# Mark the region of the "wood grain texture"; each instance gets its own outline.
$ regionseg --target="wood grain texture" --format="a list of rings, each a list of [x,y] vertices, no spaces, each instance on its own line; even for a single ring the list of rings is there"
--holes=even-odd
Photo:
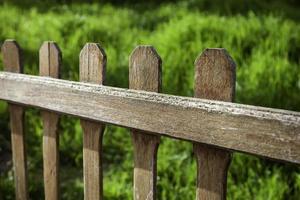
[[[193,96],[199,98],[222,101],[233,101],[235,93],[235,83],[236,77],[235,64],[233,60],[225,49],[211,48],[212,49],[207,49],[196,59],[195,64],[195,95]]]
[[[209,144],[224,148],[263,156],[271,158],[300,164],[300,113],[296,112],[225,102],[169,95],[150,92],[117,88],[57,79],[4,72],[0,72],[0,99],[28,106],[32,106],[87,119],[145,131],[191,141]]]
[[[58,130],[59,118],[59,114],[47,111],[41,111],[41,115],[43,124],[43,166],[44,182],[45,200],[56,200],[60,198],[59,185],[59,135]],[[60,73],[61,63],[62,57],[61,52],[58,46],[55,42],[44,42],[41,47],[39,53],[39,68],[40,76],[46,76],[56,78],[60,78]]]
[[[85,200],[96,200],[103,199],[103,195],[102,160],[102,139],[105,127],[106,125],[86,120],[81,120],[81,124],[83,132],[83,155],[84,197]],[[103,84],[105,78],[106,60],[106,55],[103,49],[98,44],[94,43],[89,43],[85,45],[80,54],[80,82],[88,82],[96,84]],[[84,104],[89,102],[81,102]]]
[[[10,122],[11,133],[12,153],[14,169],[15,191],[17,200],[25,200],[29,199],[28,192],[28,183],[26,149],[24,127],[24,109],[20,106],[12,104],[9,104]],[[19,73],[23,73],[23,67],[22,60],[21,49],[17,42],[13,40],[6,40],[2,47],[3,60],[4,70],[10,72]]]
[[[196,59],[195,66],[195,97],[216,100],[232,102],[233,101],[235,88],[235,64],[225,49],[207,49]],[[231,153],[228,151],[205,145],[198,143],[194,143],[194,152],[197,162],[197,183],[196,200],[222,200],[226,199],[227,177],[228,168],[231,160]]]
[[[156,188],[157,166],[157,152],[159,144],[160,138],[158,135],[152,135],[146,132],[138,130],[132,130],[132,139],[134,147],[134,200],[152,200],[156,199]],[[154,48],[151,46],[139,46],[135,48],[130,57],[129,66],[129,88],[137,90],[145,90],[153,92],[159,92],[161,89],[161,59]]]

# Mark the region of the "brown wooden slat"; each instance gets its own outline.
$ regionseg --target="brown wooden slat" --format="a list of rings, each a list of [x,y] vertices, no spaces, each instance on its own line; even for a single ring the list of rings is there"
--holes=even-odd
[[[142,91],[124,89],[50,78],[5,72],[0,72],[0,99],[24,105],[46,109],[87,119],[150,132],[191,141],[209,144],[229,149],[300,164],[300,113],[290,111],[224,102],[185,97]]]
[[[11,136],[12,149],[14,170],[15,186],[16,200],[25,200],[29,199],[28,193],[27,166],[26,149],[24,127],[24,111],[23,107],[13,104],[9,104],[9,105]],[[17,73],[23,73],[23,67],[21,55],[21,49],[15,40],[6,40],[2,47],[3,60],[4,70],[7,71]]]
[[[137,130],[132,130],[132,139],[134,147],[134,200],[152,200],[156,199],[156,177],[157,173],[156,169],[157,159],[157,152],[159,144],[160,138],[158,135],[150,135],[149,133]],[[152,91],[153,92],[159,92],[161,89],[161,60],[155,49],[151,46],[137,46],[130,56],[129,71],[129,89]]]
[[[233,101],[235,90],[235,64],[225,49],[206,49],[197,59],[195,63],[195,97],[223,101]],[[228,168],[231,160],[231,153],[228,151],[197,143],[194,143],[194,151],[197,161],[197,184],[196,199],[199,200],[207,199],[212,200],[222,200],[226,199],[227,175]]]
[[[104,124],[94,122],[85,120],[81,120],[81,124],[83,132],[83,155],[84,197],[85,200],[96,200],[103,199],[103,195],[102,160],[102,139],[105,126]],[[89,43],[85,45],[80,54],[80,82],[87,82],[97,84],[103,84],[105,78],[106,60],[106,55],[103,49],[98,44],[94,43]],[[83,104],[89,102],[82,102]]]
[[[43,124],[43,154],[44,180],[45,200],[55,200],[59,199],[60,195],[59,188],[59,134],[58,132],[59,114],[47,111],[41,111],[41,113]],[[55,42],[44,42],[41,47],[39,53],[39,66],[40,76],[47,76],[55,78],[59,78],[60,74],[61,61],[62,59],[61,52],[59,48]]]

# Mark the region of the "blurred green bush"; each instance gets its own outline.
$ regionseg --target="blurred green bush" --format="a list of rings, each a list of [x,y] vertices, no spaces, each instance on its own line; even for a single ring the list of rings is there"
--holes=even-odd
[[[63,53],[63,64],[62,79],[78,80],[78,55],[85,42],[99,42],[106,52],[108,60],[106,85],[128,88],[128,57],[137,44],[152,44],[163,59],[163,93],[193,96],[194,59],[207,47],[225,47],[237,63],[237,85],[236,102],[300,111],[300,25],[296,18],[276,13],[272,14],[251,12],[246,9],[244,13],[238,13],[235,8],[227,7],[233,14],[223,15],[217,12],[204,12],[202,8],[212,6],[205,1],[178,1],[174,3],[167,2],[147,8],[146,4],[139,4],[134,7],[106,3],[102,4],[43,4],[27,0],[31,6],[19,6],[13,3],[3,3],[0,8],[0,43],[9,38],[15,38],[24,49],[25,74],[38,74],[38,50],[44,40],[53,40],[58,43]],[[228,189],[228,199],[298,199],[300,195],[300,171],[297,166],[269,161],[264,159],[235,153],[229,172]],[[163,138],[158,154],[158,199],[195,199],[195,190],[196,166],[190,143],[167,138]],[[132,146],[128,130],[108,125],[104,137],[104,194],[106,199],[132,199],[132,172],[133,164]],[[62,119],[60,137],[61,163],[61,185],[62,199],[83,199],[82,166],[82,140],[81,129],[77,119],[64,116]],[[26,114],[26,129],[28,149],[28,160],[30,176],[30,196],[34,199],[43,199],[42,161],[41,144],[42,128],[38,110],[30,109]],[[0,102],[0,154],[10,153],[8,118],[5,102]],[[14,199],[12,170],[0,171],[0,192],[4,199]],[[193,9],[198,4],[200,9]]]

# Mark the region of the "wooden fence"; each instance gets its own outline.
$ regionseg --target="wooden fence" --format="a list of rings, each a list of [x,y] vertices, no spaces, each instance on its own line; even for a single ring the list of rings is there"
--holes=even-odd
[[[195,98],[183,97],[161,94],[162,62],[154,48],[150,46],[139,46],[135,48],[130,57],[129,68],[129,90],[106,86],[102,85],[105,78],[106,60],[106,55],[104,51],[98,44],[92,43],[86,44],[80,54],[80,82],[60,80],[61,53],[56,43],[52,42],[44,42],[39,53],[39,66],[40,76],[34,76],[21,74],[23,70],[20,46],[13,40],[6,40],[2,46],[3,62],[5,72],[0,72],[0,99],[4,100],[9,102],[11,134],[16,195],[16,199],[29,199],[27,182],[26,151],[24,127],[24,107],[31,106],[42,109],[43,131],[43,153],[45,198],[49,200],[59,199],[59,171],[58,126],[60,113],[80,117],[83,131],[83,158],[84,196],[86,200],[92,200],[103,199],[102,160],[102,138],[106,123],[130,128],[134,149],[134,200],[154,200],[156,195],[156,173],[157,151],[160,141],[160,136],[167,136],[192,142],[194,146],[194,152],[197,162],[197,180],[196,199],[204,199],[215,200],[226,198],[226,191],[227,173],[233,150],[265,157],[272,159],[300,164],[300,113],[296,112],[230,103],[234,100],[236,71],[234,62],[225,49],[206,49],[195,61]]]

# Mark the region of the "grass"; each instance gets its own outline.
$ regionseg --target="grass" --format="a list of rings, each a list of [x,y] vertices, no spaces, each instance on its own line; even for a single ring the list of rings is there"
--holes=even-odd
[[[3,4],[0,8],[0,43],[7,38],[16,38],[24,51],[25,74],[38,74],[38,49],[44,40],[55,40],[63,51],[63,64],[62,79],[78,80],[78,55],[85,42],[99,42],[106,52],[108,60],[106,85],[128,88],[128,57],[137,44],[151,44],[156,48],[163,61],[163,93],[187,96],[193,96],[194,59],[207,47],[222,47],[227,49],[237,64],[237,85],[236,102],[271,107],[300,111],[300,26],[297,20],[274,13],[259,14],[249,11],[243,14],[223,15],[216,12],[205,12],[200,9],[191,9],[191,4],[179,3],[167,3],[142,11],[126,6],[121,7],[114,4],[66,4],[57,6],[53,5],[43,9],[34,6],[25,8],[10,4]],[[235,152],[229,172],[228,185],[228,199],[297,199],[300,195],[300,171],[298,167],[288,164],[275,162]],[[192,146],[190,143],[167,138],[163,138],[158,153],[158,199],[195,199],[196,162],[193,158]],[[106,199],[132,199],[132,182],[133,162],[132,147],[129,131],[115,126],[107,126],[104,137],[104,194]],[[78,119],[63,116],[60,130],[61,176],[62,199],[81,199],[83,195],[82,170],[82,135]],[[30,195],[33,199],[43,199],[42,159],[41,146],[42,127],[38,110],[30,109],[26,114],[26,129],[29,161]],[[0,127],[2,131],[0,143],[0,153],[10,152],[8,118],[5,103],[0,102]],[[0,192],[4,199],[14,199],[12,169],[0,173]]]

